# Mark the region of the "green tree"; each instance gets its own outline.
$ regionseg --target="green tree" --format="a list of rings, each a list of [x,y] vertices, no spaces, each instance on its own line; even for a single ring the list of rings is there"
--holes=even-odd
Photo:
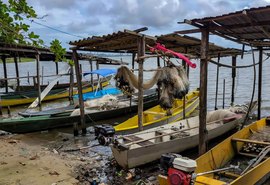
[[[55,62],[64,61],[66,61],[65,55],[66,53],[66,49],[61,46],[61,42],[57,39],[56,39],[51,42],[50,43],[50,49],[55,55]]]
[[[37,18],[37,15],[35,11],[32,7],[27,4],[26,0],[9,0],[8,3],[4,3],[0,0],[0,28],[1,26],[0,33],[0,42],[8,43],[27,44],[38,46],[44,42],[33,32],[29,30],[30,26],[23,21],[26,19],[32,19]]]

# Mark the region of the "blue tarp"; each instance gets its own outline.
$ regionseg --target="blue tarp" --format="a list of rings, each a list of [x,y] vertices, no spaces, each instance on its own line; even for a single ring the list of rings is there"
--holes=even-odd
[[[116,74],[117,70],[118,69],[100,69],[96,70],[92,70],[94,71],[84,73],[83,76],[85,76],[91,74],[96,74],[100,75],[104,77],[114,74]]]
[[[96,92],[92,92],[84,93],[83,96],[83,100],[85,101],[91,99],[100,98],[107,94],[114,95],[120,94],[122,92],[119,89],[115,88],[106,88],[108,89],[103,89]],[[78,95],[73,96],[76,98],[78,98]]]

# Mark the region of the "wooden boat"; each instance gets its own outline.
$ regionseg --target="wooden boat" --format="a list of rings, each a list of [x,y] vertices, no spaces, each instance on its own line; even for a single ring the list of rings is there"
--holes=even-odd
[[[54,128],[70,126],[75,122],[80,123],[80,115],[70,116],[71,111],[65,111],[63,112],[57,112],[53,114],[51,112],[46,115],[41,115],[33,117],[19,118],[8,118],[0,120],[0,130],[2,130],[13,133],[24,133],[37,131],[46,130]],[[130,113],[137,112],[137,102],[135,99],[130,106],[130,101],[126,99],[127,100],[121,100],[121,102],[126,101],[127,106],[114,109],[110,110],[88,110],[88,114],[85,114],[86,123],[94,125],[93,121],[94,122],[101,120],[108,119],[121,116]],[[157,92],[144,96],[144,106],[146,109],[153,106],[157,105],[158,101]]]
[[[12,93],[5,95],[1,95],[0,106],[5,107],[9,106],[13,106],[27,104],[32,103],[37,97],[39,92],[33,91],[30,92],[18,92]],[[43,100],[44,101],[46,101],[58,99],[65,98],[69,96],[69,90],[67,89],[53,89],[55,90],[51,90],[48,94]],[[83,93],[90,92],[96,89],[97,88],[97,84],[95,84],[94,87],[90,86],[83,88]],[[102,81],[102,86],[106,87],[109,83],[109,81],[104,81],[103,83]],[[77,91],[75,91],[74,94],[77,94]]]
[[[199,117],[198,116],[179,121],[133,134],[120,136],[116,137],[114,144],[110,146],[114,157],[120,166],[124,168],[131,168],[156,160],[160,158],[162,154],[169,153],[177,153],[193,147],[197,146],[199,142]],[[236,127],[242,119],[242,114],[236,114],[228,110],[219,110],[208,113],[207,118],[208,139],[212,139],[223,134],[232,129]]]
[[[184,101],[179,99],[176,99],[174,103],[173,107],[171,110],[171,115],[167,115],[167,112],[164,110],[158,105],[147,110],[143,112],[143,125],[144,129],[148,129],[154,127],[162,125],[183,119],[184,112],[183,105]],[[122,133],[126,134],[129,133],[133,133],[137,131],[138,131],[138,115],[135,116],[120,124],[114,127],[116,132],[119,134]],[[185,111],[185,115],[188,116],[198,107],[199,103],[199,91],[192,91],[186,95]]]
[[[200,157],[196,160],[197,166],[195,173],[200,173],[205,175],[198,176],[195,180],[195,184],[201,185],[199,184],[207,185],[214,184],[219,185],[223,184],[240,185],[246,184],[247,185],[260,184],[269,177],[270,171],[270,159],[269,155],[270,147],[270,140],[269,135],[270,127],[270,120],[264,118],[249,125],[231,136]],[[233,160],[234,164],[240,163],[238,170],[234,170],[234,172],[228,171],[219,171],[218,169],[224,168],[229,166]],[[214,170],[218,171],[216,173],[212,173],[206,174],[204,173]]]

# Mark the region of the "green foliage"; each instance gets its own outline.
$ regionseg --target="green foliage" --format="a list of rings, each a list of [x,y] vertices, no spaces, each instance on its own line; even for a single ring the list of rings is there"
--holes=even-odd
[[[66,49],[61,46],[61,42],[57,39],[56,39],[54,40],[50,43],[51,47],[50,45],[50,49],[55,55],[55,62],[63,61],[67,61],[66,57],[65,59]]]
[[[8,3],[4,3],[0,0],[0,28],[1,26],[0,33],[0,42],[8,43],[27,44],[38,46],[44,42],[39,38],[39,36],[34,33],[29,31],[30,26],[24,23],[23,19],[37,18],[37,15],[33,8],[27,4],[26,0],[9,0]]]

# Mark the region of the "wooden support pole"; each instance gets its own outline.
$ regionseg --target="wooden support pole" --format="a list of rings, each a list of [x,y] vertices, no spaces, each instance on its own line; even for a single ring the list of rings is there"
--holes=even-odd
[[[208,135],[206,127],[206,123],[207,103],[207,87],[208,67],[208,59],[209,39],[209,30],[207,29],[202,29],[201,36],[201,52],[200,71],[200,98],[199,109],[200,107],[199,118],[200,122],[199,127],[199,155],[201,155],[205,153],[207,149],[206,146],[207,139]]]
[[[82,134],[85,135],[86,133],[85,115],[84,106],[82,90],[81,76],[79,66],[78,55],[76,50],[73,50],[73,59],[75,66],[76,76],[77,82],[77,86],[79,98],[80,112],[80,121],[82,129]],[[75,126],[74,129],[75,131]]]
[[[38,53],[36,56],[36,69],[37,81],[38,97],[38,104],[40,112],[42,110],[41,101],[41,93],[40,78],[40,57]]]
[[[55,61],[56,69],[56,75],[60,74],[59,73],[59,66],[58,62]],[[58,80],[57,85],[59,85],[59,81]]]
[[[144,130],[143,129],[143,86],[142,88],[143,80],[143,67],[144,59],[138,61],[139,74],[138,75],[138,126],[140,131]],[[138,38],[138,58],[145,55],[145,38],[146,37],[142,36]]]
[[[234,103],[235,84],[236,70],[236,68],[232,68],[232,84],[231,99],[231,105],[235,104]],[[237,56],[232,56],[232,66],[235,67],[236,65],[236,60]]]
[[[217,110],[218,109],[217,104],[218,92],[219,78],[219,65],[218,66],[217,64],[217,68],[216,81],[216,87],[215,102],[215,110]],[[218,64],[219,64],[220,60],[220,53],[218,53],[218,62],[217,60]]]
[[[259,47],[259,67],[258,82],[258,107],[257,112],[258,110],[257,115],[258,113],[257,118],[257,120],[260,120],[261,118],[261,106],[262,90],[262,73],[263,57],[263,48],[261,47]]]
[[[20,90],[20,83],[19,74],[19,70],[17,56],[14,56],[15,69],[16,73],[17,82],[17,86],[16,90]]]
[[[92,73],[93,69],[93,62],[91,58],[89,61],[90,66],[90,70]],[[93,74],[91,73],[91,76],[90,74],[91,78],[91,82],[92,88],[94,86],[93,81]]]
[[[4,56],[1,57],[3,64],[4,74],[4,78],[7,79],[7,70],[6,61],[6,57]],[[8,80],[5,80],[5,92],[8,93]]]
[[[222,107],[224,110],[225,106],[225,95],[226,89],[225,91],[226,85],[225,87],[226,81],[227,80],[223,79],[223,100]]]
[[[186,96],[184,96],[183,99],[183,119],[186,119]],[[182,61],[182,67],[183,65],[185,72],[186,70],[187,66],[185,61],[183,59]]]
[[[158,97],[158,101],[160,99],[160,95],[161,89],[160,84],[158,83],[157,87]],[[159,69],[161,67],[160,62],[160,57],[157,57],[157,65]]]
[[[132,53],[132,69],[136,68],[135,67],[135,59],[136,53]]]
[[[41,79],[41,85],[45,84],[44,83],[44,66],[42,66]]]
[[[1,117],[3,113],[2,110],[2,103],[1,103],[0,104],[0,115]],[[0,102],[1,102],[1,96],[0,94]]]
[[[73,93],[74,82],[74,78],[73,67],[74,66],[70,65],[70,82],[69,93],[69,97],[70,105],[73,105],[74,104],[73,97],[74,91]]]

